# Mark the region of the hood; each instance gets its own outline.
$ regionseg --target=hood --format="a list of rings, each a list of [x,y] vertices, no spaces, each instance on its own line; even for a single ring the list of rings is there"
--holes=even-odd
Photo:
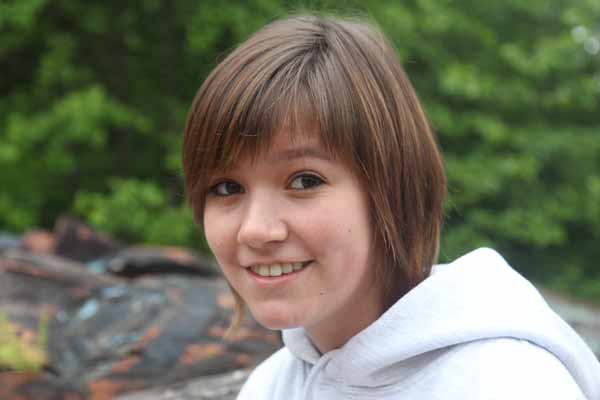
[[[594,355],[579,336],[555,313],[551,310],[535,287],[510,267],[498,253],[491,249],[481,248],[470,253],[449,264],[435,266],[430,276],[403,297],[372,324],[352,338],[341,348],[330,352],[331,359],[326,368],[326,373],[334,379],[338,378],[353,385],[369,387],[389,384],[394,377],[389,377],[389,366],[395,365],[396,369],[404,361],[420,355],[452,346],[477,340],[497,338],[512,338],[526,340],[551,352],[564,364],[585,394],[590,398],[600,398],[600,365]],[[302,328],[283,330],[283,340],[293,355],[313,365],[321,357]]]

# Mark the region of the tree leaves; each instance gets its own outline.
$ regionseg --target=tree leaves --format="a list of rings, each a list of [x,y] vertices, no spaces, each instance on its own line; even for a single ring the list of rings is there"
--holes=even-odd
[[[198,86],[221,58],[253,32],[274,18],[309,8],[366,15],[379,22],[394,44],[423,103],[445,155],[450,187],[441,257],[445,261],[482,244],[499,247],[522,272],[560,287],[556,278],[564,275],[572,289],[585,296],[598,295],[600,272],[592,266],[600,256],[600,71],[600,51],[593,50],[600,37],[600,3],[594,0],[475,1],[471,0],[343,1],[212,0],[167,2],[135,0],[131,2],[12,0],[0,4],[0,143],[0,229],[20,231],[35,225],[50,226],[61,212],[75,212],[97,226],[129,240],[204,246],[183,203],[179,158],[184,119]]]

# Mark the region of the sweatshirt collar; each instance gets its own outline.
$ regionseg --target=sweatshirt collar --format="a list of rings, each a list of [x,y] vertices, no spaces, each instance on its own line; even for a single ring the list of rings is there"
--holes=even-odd
[[[437,350],[472,341],[501,337],[508,337],[527,340],[550,351],[565,364],[579,383],[586,382],[590,372],[584,370],[586,365],[598,364],[596,359],[579,338],[547,305],[537,290],[510,267],[500,255],[493,250],[484,248],[472,252],[447,265],[435,266],[430,276],[404,296],[378,319],[331,354],[323,372],[331,379],[351,386],[374,387],[392,384],[403,380],[402,369],[420,355],[425,363],[429,357],[434,357]],[[283,330],[283,341],[292,354],[299,359],[313,365],[322,357],[303,328]]]

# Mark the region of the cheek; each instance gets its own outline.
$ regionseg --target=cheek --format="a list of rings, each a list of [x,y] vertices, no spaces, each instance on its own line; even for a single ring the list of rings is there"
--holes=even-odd
[[[306,237],[310,239],[313,245],[312,247],[325,255],[329,255],[346,261],[359,260],[363,261],[368,255],[372,239],[370,218],[365,205],[359,201],[352,203],[341,201],[339,202],[328,202],[316,212],[303,218],[303,223],[305,227]]]
[[[228,224],[226,216],[224,216],[209,209],[206,209],[204,215],[204,233],[209,247],[218,261],[224,258],[228,251],[228,238],[232,233],[226,228],[231,224]]]

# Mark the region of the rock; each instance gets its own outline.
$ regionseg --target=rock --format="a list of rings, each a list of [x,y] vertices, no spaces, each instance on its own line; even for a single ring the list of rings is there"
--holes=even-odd
[[[547,289],[540,289],[541,293],[552,309],[564,319],[585,341],[600,360],[600,305],[596,305],[574,300],[567,297],[567,296],[555,293]]]
[[[256,323],[249,323],[244,327],[242,340],[227,343],[221,339],[231,315],[228,308],[230,300],[227,285],[221,280],[192,279],[178,276],[150,277],[130,285],[126,284],[102,289],[99,293],[91,297],[67,319],[61,330],[62,335],[54,339],[51,351],[51,363],[63,378],[73,381],[86,381],[91,376],[105,380],[135,382],[136,387],[141,379],[147,387],[158,384],[167,384],[201,375],[219,373],[250,366],[260,361],[280,345],[278,335],[260,328]]]
[[[21,241],[22,247],[25,251],[35,253],[53,253],[55,248],[55,238],[52,232],[45,230],[33,230],[26,233],[22,236]]]
[[[88,225],[74,218],[67,216],[63,216],[56,221],[54,232],[55,243],[53,252],[57,255],[74,260],[85,262],[100,258],[119,251],[122,247],[119,243],[107,235],[95,230]]]
[[[217,277],[221,275],[213,261],[193,251],[184,248],[172,246],[131,246],[111,256],[88,263],[93,270],[111,273],[122,277],[133,278],[144,275],[153,274],[175,274],[196,275],[204,277]]]
[[[23,400],[27,399],[36,400],[84,400],[86,397],[81,393],[64,385],[59,385],[47,380],[43,380],[44,373],[29,373],[5,372],[0,374],[0,399],[13,400]]]
[[[27,253],[20,250],[10,250],[0,256],[0,311],[6,315],[18,336],[34,343],[39,341],[38,334],[41,320],[49,320],[48,333],[50,342],[54,337],[60,336],[61,332],[56,330],[56,321],[63,320],[97,289],[113,285],[117,282],[114,278],[94,274],[86,270],[82,265],[68,261],[52,255]],[[27,373],[5,372],[0,373],[0,399],[33,399],[37,400],[72,399],[84,399],[84,393],[69,382],[57,380],[53,366],[48,364],[42,373]]]
[[[143,391],[117,397],[117,400],[156,400],[160,399],[179,400],[235,400],[238,393],[251,371],[247,369],[220,374],[212,375],[196,378],[186,382],[174,385],[170,385],[162,388]]]
[[[80,264],[68,261],[52,255],[27,253],[20,250],[10,250],[0,256],[0,310],[6,313],[10,320],[17,324],[21,332],[37,332],[40,317],[44,312],[51,317],[64,318],[68,311],[77,307],[97,289],[113,285],[118,282],[115,278],[94,274],[88,271]]]
[[[0,253],[1,253],[7,250],[20,248],[22,244],[21,242],[21,238],[15,235],[8,233],[4,232],[0,232]]]
[[[13,374],[3,374],[0,383],[9,399],[19,397],[26,399],[64,398],[67,393],[76,398],[108,399],[122,393],[172,385],[202,376],[218,374],[253,366],[281,346],[279,335],[261,327],[249,317],[235,340],[225,341],[223,336],[232,314],[233,299],[224,280],[200,277],[196,275],[147,275],[131,280],[90,272],[75,262],[69,262],[53,255],[38,255],[20,252],[9,252],[0,257],[0,310],[6,312],[13,323],[32,335],[36,334],[42,309],[47,309],[49,314],[47,366],[43,372],[20,380]]]

